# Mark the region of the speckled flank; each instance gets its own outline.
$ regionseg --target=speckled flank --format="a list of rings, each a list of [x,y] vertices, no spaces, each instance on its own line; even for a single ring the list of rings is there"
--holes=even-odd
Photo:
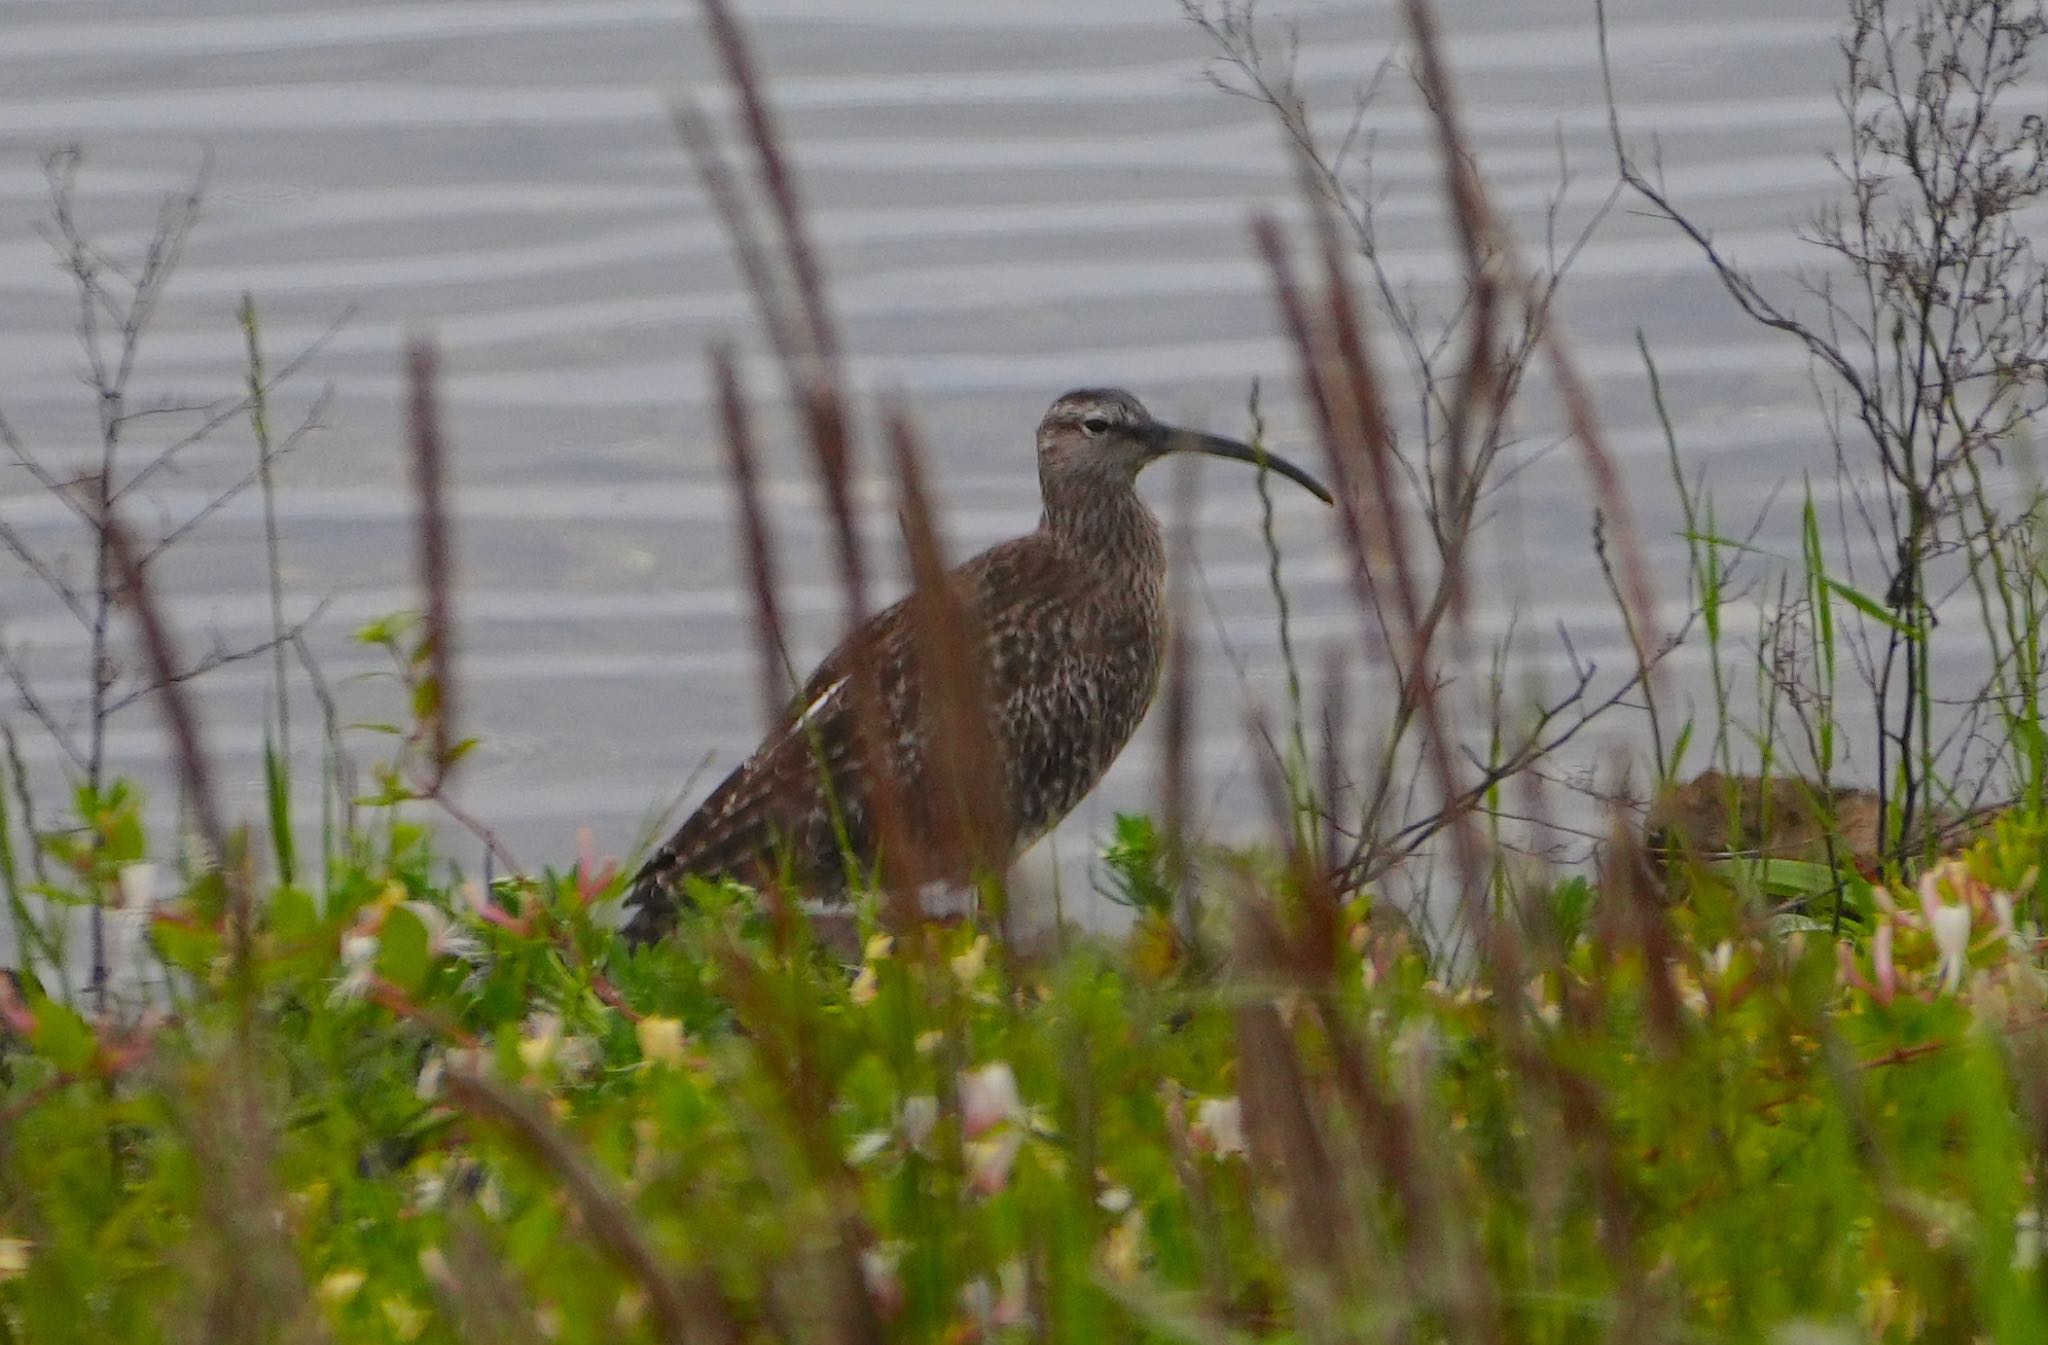
[[[1159,525],[1135,491],[1136,475],[1165,452],[1202,446],[1154,422],[1136,398],[1118,389],[1072,391],[1053,404],[1039,427],[1037,445],[1045,511],[1037,530],[977,555],[952,573],[967,610],[1004,791],[998,834],[982,851],[1013,859],[1058,822],[1093,789],[1136,730],[1157,690],[1166,635],[1165,556]],[[640,871],[629,898],[628,936],[640,941],[660,937],[674,923],[676,882],[684,875],[750,877],[783,873],[813,897],[844,898],[852,869],[871,873],[879,847],[854,668],[872,666],[886,729],[878,758],[901,784],[906,825],[924,845],[937,844],[926,759],[930,726],[923,704],[914,615],[907,599],[879,614],[827,656],[796,698],[783,725],[718,787]],[[970,857],[963,852],[923,856],[949,882],[969,879]]]

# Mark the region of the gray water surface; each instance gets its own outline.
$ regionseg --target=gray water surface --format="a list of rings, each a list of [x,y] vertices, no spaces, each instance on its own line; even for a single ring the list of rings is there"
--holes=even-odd
[[[674,0],[492,0],[455,4],[232,3],[220,0],[0,0],[0,411],[54,464],[94,458],[94,406],[80,382],[75,301],[37,228],[49,208],[39,156],[67,142],[84,146],[80,211],[113,244],[133,246],[206,153],[213,167],[203,218],[143,356],[138,393],[207,402],[236,396],[242,375],[238,297],[254,293],[274,363],[352,314],[273,412],[289,424],[331,383],[324,425],[282,469],[281,522],[292,609],[327,604],[313,641],[352,718],[393,719],[403,709],[348,634],[365,620],[415,603],[397,371],[406,333],[439,340],[460,527],[462,727],[484,739],[461,792],[528,864],[567,862],[582,826],[607,853],[626,850],[660,801],[705,789],[756,740],[759,702],[728,495],[707,413],[706,342],[738,339],[772,427],[774,381],[719,229],[669,128],[666,100],[682,91],[722,106],[692,6]],[[1293,207],[1288,162],[1266,110],[1206,82],[1213,49],[1168,0],[768,0],[741,5],[772,78],[861,388],[907,395],[923,426],[957,556],[1031,527],[1038,510],[1029,435],[1044,405],[1073,384],[1124,383],[1161,415],[1240,433],[1252,380],[1262,380],[1279,448],[1315,465],[1247,217]],[[1799,351],[1743,323],[1675,232],[1623,209],[1611,213],[1572,270],[1561,313],[1595,389],[1667,602],[1681,605],[1684,545],[1635,341],[1640,328],[1656,353],[1682,445],[1709,474],[1724,519],[1747,520],[1778,487],[1828,460]],[[1772,278],[1811,258],[1792,230],[1831,189],[1822,149],[1838,142],[1834,3],[1624,1],[1613,6],[1614,53],[1631,131],[1658,139],[1669,186],[1735,255]],[[1587,223],[1612,182],[1590,5],[1580,0],[1444,4],[1451,54],[1490,183],[1539,258],[1563,160],[1573,178],[1555,218],[1561,240]],[[1284,685],[1249,476],[1217,463],[1206,472],[1198,534],[1202,804],[1217,829],[1241,827],[1261,809],[1245,708],[1278,703]],[[1590,488],[1567,447],[1542,458],[1501,495],[1477,632],[1496,637],[1518,610],[1530,664],[1558,683],[1560,623],[1581,655],[1618,674],[1627,655],[1590,550]],[[1453,277],[1428,125],[1396,75],[1370,113],[1383,257],[1426,303]],[[269,628],[258,503],[248,494],[169,554],[158,578],[191,648],[258,641]],[[1300,76],[1332,137],[1400,33],[1397,6],[1317,3],[1274,9],[1300,20]],[[1284,487],[1275,497],[1298,644],[1318,668],[1325,648],[1360,649],[1328,513]],[[820,653],[837,629],[839,605],[801,457],[785,438],[769,475],[803,653]],[[83,696],[79,632],[16,561],[0,554],[0,632],[59,706]],[[257,814],[268,661],[253,659],[198,683],[210,741],[236,809]],[[237,422],[191,453],[135,516],[147,527],[182,519],[250,466],[250,434]],[[1069,876],[1114,808],[1143,805],[1157,778],[1156,722],[1055,842]],[[79,555],[73,523],[18,470],[0,462],[0,516],[40,546]],[[112,762],[161,788],[165,751],[152,712],[141,706],[118,721]],[[894,587],[899,572],[886,484],[870,471],[877,566]],[[2,695],[34,770],[55,782],[61,758]],[[1640,733],[1632,717],[1585,741],[1578,762]],[[309,768],[312,705],[300,689],[295,732]],[[1763,540],[1794,550],[1782,508]]]

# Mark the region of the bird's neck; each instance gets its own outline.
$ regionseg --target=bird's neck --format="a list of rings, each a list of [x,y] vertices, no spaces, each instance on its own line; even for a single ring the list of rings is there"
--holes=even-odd
[[[1106,575],[1163,577],[1166,562],[1160,524],[1128,481],[1079,478],[1044,484],[1045,512],[1040,526],[1061,548]]]

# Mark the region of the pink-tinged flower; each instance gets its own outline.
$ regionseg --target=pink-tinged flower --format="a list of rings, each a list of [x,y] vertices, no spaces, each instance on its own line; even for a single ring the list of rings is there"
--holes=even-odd
[[[994,1285],[984,1276],[964,1284],[959,1292],[960,1307],[979,1329],[979,1338],[985,1339],[997,1330],[1023,1324],[1027,1312],[1024,1269],[1021,1262],[1012,1260],[999,1267]]]
[[[585,906],[593,903],[607,891],[618,873],[618,863],[613,859],[598,860],[593,833],[587,826],[578,830],[579,857],[574,875],[577,894]]]
[[[1930,921],[1930,927],[1939,955],[1939,970],[1943,992],[1953,994],[1960,988],[1968,971],[1971,922],[1971,909],[1966,905],[1944,905],[1935,910]]]
[[[1872,940],[1873,969],[1879,978],[1876,984],[1864,975],[1858,962],[1855,947],[1845,939],[1836,944],[1840,976],[1846,984],[1882,1005],[1889,1005],[1894,997],[1896,985],[1895,971],[1891,961],[1891,926],[1889,920],[1880,920]]]
[[[0,975],[0,1024],[19,1036],[28,1037],[34,1033],[38,1022],[35,1015],[15,990],[13,978]]]
[[[532,920],[530,916],[524,918],[515,916],[475,884],[464,884],[462,891],[465,898],[475,915],[481,920],[515,935],[525,936],[531,932]]]
[[[1937,910],[1942,906],[1940,887],[1946,865],[1937,865],[1921,872],[1917,885],[1917,894],[1928,929],[1932,930]]]
[[[1190,1131],[1190,1138],[1196,1147],[1219,1157],[1242,1156],[1248,1152],[1248,1142],[1244,1127],[1241,1101],[1236,1097],[1204,1099],[1198,1104],[1194,1121]]]
[[[1891,920],[1879,921],[1873,940],[1873,969],[1876,975],[1880,1002],[1889,1006],[1897,993],[1897,975],[1893,957],[1894,929]]]
[[[1854,948],[1849,941],[1843,940],[1836,943],[1839,974],[1843,981],[1855,989],[1867,994],[1875,995],[1875,989],[1862,974],[1856,960]]]
[[[984,1196],[992,1196],[1006,1188],[1012,1168],[1023,1143],[1023,1131],[1014,1127],[969,1142],[964,1146],[969,1183],[973,1190]]]
[[[979,1069],[962,1074],[959,1079],[959,1088],[963,1133],[969,1140],[978,1138],[1002,1124],[1022,1122],[1023,1108],[1014,1072],[1006,1062],[996,1062]]]
[[[884,1242],[862,1252],[860,1258],[861,1274],[871,1302],[878,1317],[884,1320],[892,1319],[900,1313],[907,1299],[899,1268],[905,1245],[899,1242]]]

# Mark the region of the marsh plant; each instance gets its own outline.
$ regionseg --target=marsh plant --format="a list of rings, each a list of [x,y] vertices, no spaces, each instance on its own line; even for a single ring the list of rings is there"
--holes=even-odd
[[[155,322],[202,209],[209,168],[161,201],[152,230],[131,250],[107,244],[85,222],[84,155],[73,146],[45,159],[51,211],[42,232],[75,297],[77,339],[95,446],[90,456],[44,452],[13,427],[0,401],[0,464],[8,492],[57,506],[68,526],[53,533],[18,527],[0,514],[0,547],[84,636],[73,668],[9,638],[7,614],[0,613],[0,672],[12,692],[12,713],[0,716],[0,738],[10,770],[0,797],[0,830],[11,802],[28,834],[64,833],[69,864],[90,868],[91,947],[85,971],[97,995],[109,972],[103,909],[121,904],[120,867],[140,859],[130,843],[105,832],[107,820],[125,815],[126,787],[109,776],[107,742],[113,722],[173,684],[190,682],[230,663],[273,658],[275,697],[268,716],[274,752],[288,758],[291,750],[286,670],[311,618],[287,619],[275,511],[275,467],[321,426],[327,393],[312,396],[294,422],[279,424],[278,396],[325,347],[333,327],[277,365],[265,350],[258,306],[249,295],[226,320],[239,324],[248,357],[238,393],[208,399],[139,391]],[[116,612],[131,599],[115,550],[114,519],[146,509],[152,486],[170,479],[245,421],[252,443],[247,465],[228,472],[196,508],[135,536],[134,573],[143,575],[247,491],[262,499],[272,626],[267,638],[242,646],[212,637],[204,652],[156,667],[123,642]],[[16,899],[11,943],[20,958],[44,960],[46,973],[68,982],[75,959],[64,943],[68,922],[37,917]],[[29,724],[56,749],[72,793],[68,807],[41,812],[18,746],[16,724]],[[24,858],[40,884],[50,885],[42,847],[30,844]],[[289,880],[289,850],[279,856]]]
[[[1254,222],[1313,436],[1340,501],[1337,529],[1367,656],[1390,682],[1395,731],[1361,754],[1347,732],[1343,680],[1265,756],[1273,827],[1264,845],[1219,854],[1184,835],[1189,690],[1171,685],[1160,817],[1125,819],[1108,859],[1133,926],[1036,957],[1000,937],[1000,891],[985,925],[927,926],[885,869],[851,967],[823,953],[793,891],[692,883],[670,939],[633,949],[615,931],[620,866],[591,852],[567,868],[465,882],[408,807],[433,803],[467,826],[446,788],[463,759],[441,416],[431,347],[408,355],[423,614],[363,632],[393,657],[391,755],[319,866],[269,863],[219,806],[178,643],[120,501],[90,520],[169,739],[195,846],[151,913],[154,997],[105,1013],[39,962],[0,982],[0,1339],[39,1341],[1136,1341],[2035,1340],[2048,1320],[2048,997],[2037,900],[2048,836],[2037,776],[1967,850],[1908,877],[1895,865],[1833,882],[1841,928],[1785,928],[1736,884],[1698,884],[1682,904],[1624,824],[1597,870],[1548,872],[1503,855],[1495,814],[1576,725],[1654,694],[1664,632],[1590,396],[1549,310],[1558,269],[1525,266],[1470,151],[1434,17],[1419,0],[1406,13],[1468,291],[1435,337],[1401,340],[1435,387],[1403,414],[1368,337],[1399,294],[1376,280],[1370,241],[1311,148],[1306,228]],[[1586,681],[1524,714],[1445,690],[1472,641],[1470,551],[1488,474],[1508,457],[1506,404],[1534,368],[1549,379],[1601,515],[1600,539],[1635,655],[1617,690]],[[868,613],[874,572],[852,509],[859,440],[822,267],[746,36],[721,0],[705,3],[742,128],[736,160],[703,112],[679,106],[676,124],[728,224],[821,478],[850,625]],[[108,790],[81,843],[0,817],[0,877],[16,900],[101,901],[103,854],[149,854],[138,798]],[[760,499],[749,396],[729,350],[711,357],[768,685],[787,677],[775,544]],[[917,591],[943,629],[942,547],[907,410],[884,416]],[[1796,666],[1841,601],[1868,620],[1875,675],[1888,637],[1942,605],[1830,580],[1807,625],[1782,627]],[[1451,879],[1456,941],[1433,941],[1386,898],[1391,882],[1434,850]],[[1963,538],[1945,495],[1913,554],[2015,544]],[[1897,445],[1899,519],[1930,466],[1918,437]],[[1896,762],[1926,722],[1881,699]],[[293,833],[289,782],[271,792],[273,845]],[[1209,19],[1226,43],[1257,36],[1248,13]],[[1718,540],[1696,601],[1715,621]],[[2034,580],[1984,578],[1987,609]],[[1660,765],[1683,758],[1690,726],[1656,742]],[[1281,82],[1258,95],[1304,127]]]
[[[1841,190],[1801,230],[1818,261],[1785,285],[1770,286],[1726,253],[1632,143],[1617,112],[1611,123],[1619,176],[1631,194],[1687,235],[1744,316],[1805,348],[1836,461],[1839,496],[1806,499],[1802,570],[1780,610],[1785,632],[1765,634],[1775,669],[1758,735],[1766,755],[1783,750],[1789,768],[1827,782],[1853,740],[1871,744],[1864,770],[1880,801],[1895,854],[1925,850],[1940,833],[1927,819],[2022,795],[2038,806],[2044,766],[2042,729],[2043,497],[2031,430],[2048,401],[2048,259],[2037,247],[2039,211],[2048,191],[2048,126],[2039,103],[2039,46],[2048,29],[2041,5],[2000,0],[1941,0],[1918,7],[1891,0],[1852,0],[1840,49],[1844,148],[1828,156]],[[1696,578],[1713,587],[1724,541],[1695,526]],[[1842,700],[1845,677],[1861,689],[1860,702]],[[1980,683],[1959,685],[1959,675],[1989,666]]]

